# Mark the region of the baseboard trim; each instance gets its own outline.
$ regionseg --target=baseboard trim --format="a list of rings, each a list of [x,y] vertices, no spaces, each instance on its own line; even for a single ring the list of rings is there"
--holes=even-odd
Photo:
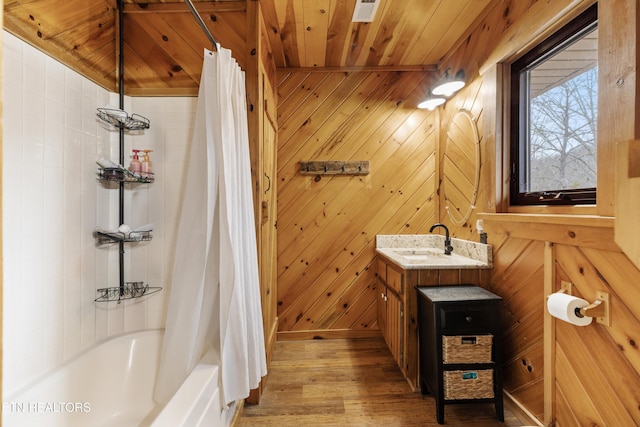
[[[503,391],[504,399],[504,403],[505,407],[511,411],[524,425],[528,426],[532,426],[545,427],[543,423],[538,420],[534,415],[507,391]]]
[[[382,336],[380,330],[353,330],[341,329],[339,330],[319,330],[297,331],[282,331],[278,332],[277,337],[278,341],[292,341],[301,340],[324,339],[346,339],[378,338]]]
[[[275,349],[275,346],[277,339],[279,319],[280,318],[276,317],[273,322],[268,335],[267,341],[265,344],[266,348],[267,366],[270,366],[272,356]]]

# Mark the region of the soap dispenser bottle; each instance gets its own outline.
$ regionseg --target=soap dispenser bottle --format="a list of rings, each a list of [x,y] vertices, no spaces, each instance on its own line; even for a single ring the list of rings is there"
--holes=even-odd
[[[133,149],[133,157],[130,163],[129,170],[131,172],[139,175],[141,171],[141,162],[139,161],[138,152],[141,151],[137,149]]]
[[[153,177],[152,162],[151,162],[148,154],[154,150],[144,149],[146,150],[142,150],[144,153],[144,157],[142,162],[141,163],[141,176],[149,178]]]

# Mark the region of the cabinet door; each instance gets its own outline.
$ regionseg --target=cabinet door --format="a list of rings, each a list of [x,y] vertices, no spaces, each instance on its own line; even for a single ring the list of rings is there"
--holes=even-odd
[[[404,372],[404,331],[405,327],[404,322],[404,303],[400,296],[403,285],[403,275],[401,271],[396,270],[382,259],[379,256],[377,260],[378,291],[377,295],[378,325],[388,347],[397,363]]]
[[[387,302],[386,304],[387,295],[386,297],[387,291],[386,287],[379,279],[377,283],[378,288],[377,297],[377,317],[379,329],[381,332],[386,343],[387,339]]]
[[[263,169],[261,179],[262,187],[260,192],[261,196],[261,219],[259,227],[259,256],[261,297],[265,342],[270,343],[269,334],[275,324],[277,316],[277,256],[277,231],[276,227],[277,219],[276,164],[276,146],[277,132],[271,120],[266,115],[263,124]]]
[[[387,344],[394,358],[402,369],[403,364],[403,358],[404,318],[404,309],[402,301],[392,292],[387,292],[387,311],[386,315],[387,327]]]

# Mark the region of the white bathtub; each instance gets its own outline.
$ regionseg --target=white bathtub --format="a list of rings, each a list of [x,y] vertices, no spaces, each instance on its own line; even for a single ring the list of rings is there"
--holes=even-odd
[[[106,426],[133,427],[224,426],[218,391],[218,367],[211,363],[212,357],[205,357],[165,407],[158,406],[152,398],[162,341],[163,330],[151,330],[124,335],[109,340],[77,357],[18,394],[4,397],[2,412],[2,426],[7,427],[76,427],[99,427]]]

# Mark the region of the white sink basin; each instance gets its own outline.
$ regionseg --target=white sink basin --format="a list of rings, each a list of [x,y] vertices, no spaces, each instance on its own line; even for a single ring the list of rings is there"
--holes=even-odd
[[[461,239],[451,239],[453,248],[452,254],[448,255],[444,253],[444,237],[440,235],[378,235],[376,241],[376,251],[404,269],[453,269],[488,268],[492,267],[491,246]]]
[[[446,257],[443,250],[439,251],[434,248],[420,248],[408,249],[402,248],[396,249],[394,248],[389,250],[400,256],[409,257]]]
[[[450,261],[451,255],[445,255],[443,250],[437,250],[433,248],[424,249],[426,248],[393,248],[386,250],[393,256],[398,257],[409,263],[429,263]]]

